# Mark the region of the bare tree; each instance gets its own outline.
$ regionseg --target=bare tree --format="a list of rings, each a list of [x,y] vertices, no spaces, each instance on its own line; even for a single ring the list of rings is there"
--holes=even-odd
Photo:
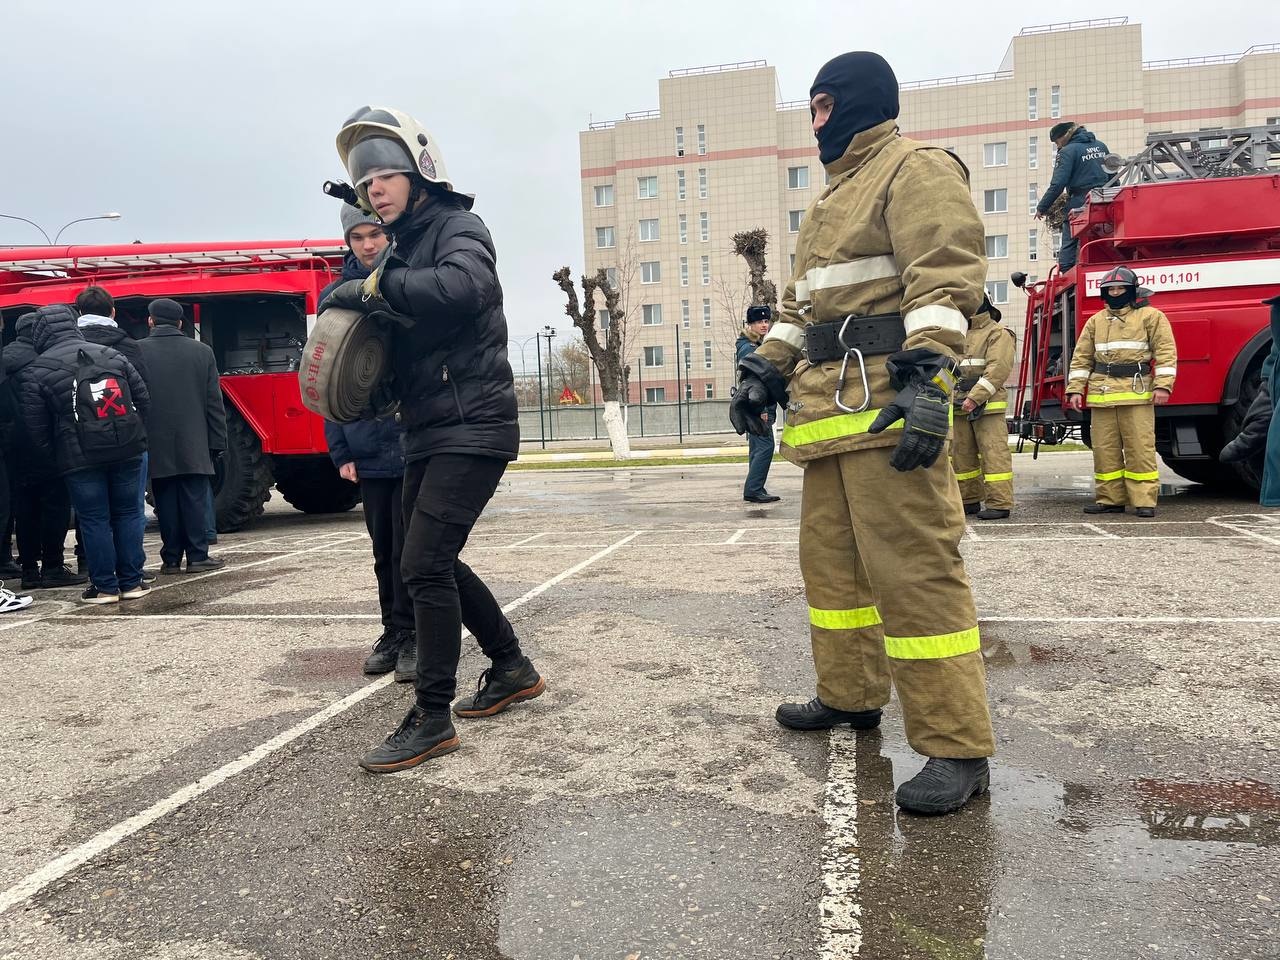
[[[574,339],[556,348],[553,354],[552,366],[560,377],[562,387],[566,386],[579,397],[586,398],[589,392],[591,377],[590,373],[591,357],[584,344]]]
[[[626,422],[621,409],[626,399],[624,390],[625,374],[624,333],[626,325],[626,314],[618,291],[610,283],[605,269],[599,269],[594,276],[582,275],[583,298],[580,304],[569,267],[565,266],[554,273],[552,278],[565,294],[567,302],[565,312],[582,335],[584,344],[596,368],[604,405],[603,417],[615,460],[629,459],[630,453]],[[597,327],[596,293],[601,293],[609,318],[602,345]]]
[[[751,305],[751,295],[749,287],[740,282],[728,282],[718,277],[714,282],[716,298],[720,308],[720,319],[713,327],[712,338],[717,355],[728,359],[732,367],[736,367],[736,339],[743,331],[743,324],[747,307]]]
[[[746,261],[749,272],[748,282],[753,304],[762,304],[776,310],[777,304],[777,290],[775,284],[767,278],[767,255],[768,233],[763,227],[737,233],[732,238],[735,253]]]
[[[732,238],[733,252],[746,262],[748,273],[744,280],[729,282],[717,278],[715,286],[723,318],[716,326],[713,338],[718,354],[736,365],[736,339],[742,333],[747,307],[754,305],[766,305],[775,310],[777,306],[777,288],[767,277],[768,266],[767,260],[768,233],[763,227],[735,233]]]

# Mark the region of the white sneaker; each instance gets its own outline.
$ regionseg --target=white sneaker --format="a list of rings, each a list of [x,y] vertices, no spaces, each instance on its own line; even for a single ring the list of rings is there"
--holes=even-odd
[[[18,595],[7,589],[0,586],[0,613],[9,612],[20,610],[30,606],[33,601],[32,597],[28,595]]]
[[[150,594],[151,588],[144,582],[143,582],[131,589],[122,591],[119,595],[121,599],[136,599],[144,597]]]
[[[120,593],[108,593],[99,591],[96,587],[91,585],[82,593],[81,598],[83,602],[90,604],[101,605],[118,603],[120,600]]]

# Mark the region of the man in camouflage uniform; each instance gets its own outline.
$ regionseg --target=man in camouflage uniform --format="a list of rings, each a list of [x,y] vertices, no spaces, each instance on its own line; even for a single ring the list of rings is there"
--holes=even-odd
[[[945,454],[958,357],[963,353],[969,319],[982,303],[985,276],[984,231],[969,194],[965,169],[954,156],[898,135],[898,85],[891,67],[875,53],[844,53],[823,66],[810,92],[813,126],[830,184],[805,214],[779,320],[759,348],[739,363],[741,381],[729,413],[738,432],[765,430],[760,414],[774,403],[789,403],[781,453],[805,469],[799,558],[809,607],[819,697],[806,704],[783,704],[776,713],[780,723],[795,729],[827,729],[843,722],[862,730],[877,727],[893,681],[901,701],[909,743],[929,761],[897,794],[898,805],[918,813],[948,813],[988,787],[987,759],[994,751],[975,607],[958,546],[964,530],[963,506]]]

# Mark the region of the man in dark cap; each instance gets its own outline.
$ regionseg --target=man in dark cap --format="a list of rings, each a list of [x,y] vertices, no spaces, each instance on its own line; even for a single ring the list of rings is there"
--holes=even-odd
[[[765,487],[775,448],[772,426],[776,418],[776,407],[770,407],[763,416],[770,429],[766,435],[758,435],[754,432],[748,432],[749,458],[747,476],[744,487],[743,498],[745,502],[761,504],[778,502],[781,498],[768,492]],[[736,342],[736,359],[740,361],[755,350],[767,335],[773,324],[771,307],[763,304],[748,307],[743,330]]]
[[[799,232],[794,268],[777,321],[759,348],[739,361],[740,385],[729,406],[735,429],[764,434],[763,412],[778,403],[788,406],[781,453],[804,469],[799,559],[807,596],[818,696],[806,704],[784,703],[776,710],[779,723],[796,730],[820,730],[847,723],[859,731],[877,728],[892,685],[897,688],[910,746],[929,758],[923,770],[899,788],[896,801],[907,810],[929,814],[951,813],[988,788],[988,758],[994,751],[975,606],[958,545],[965,528],[962,502],[945,455],[958,359],[963,353],[969,321],[982,304],[986,271],[983,227],[972,202],[963,165],[947,151],[902,138],[897,131],[898,85],[891,67],[875,53],[855,52],[837,57],[822,68],[810,92],[813,128],[830,183],[806,213]]]
[[[1089,191],[1106,183],[1110,176],[1103,168],[1103,162],[1108,152],[1108,147],[1083,127],[1065,120],[1050,129],[1050,138],[1058,149],[1052,180],[1036,209],[1036,218],[1042,220],[1052,205],[1065,190],[1067,194],[1067,214],[1063,223],[1061,244],[1058,256],[1059,268],[1064,271],[1072,268],[1076,262],[1078,242],[1071,233],[1070,212],[1083,207]]]
[[[184,315],[181,304],[165,297],[149,303],[148,311],[152,334],[139,344],[148,367],[153,416],[147,421],[150,439],[149,471],[161,537],[161,574],[180,574],[185,553],[188,573],[222,568],[224,561],[209,557],[206,527],[206,497],[215,462],[227,448],[226,420],[213,350],[183,333]]]

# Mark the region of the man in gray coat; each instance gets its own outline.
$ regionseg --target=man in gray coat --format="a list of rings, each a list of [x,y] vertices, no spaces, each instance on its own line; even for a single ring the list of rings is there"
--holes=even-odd
[[[150,443],[149,471],[161,537],[161,574],[180,574],[184,552],[187,559],[186,572],[213,571],[223,566],[225,561],[209,557],[206,527],[206,497],[215,462],[227,448],[226,420],[213,350],[183,333],[183,307],[174,300],[164,298],[151,301],[148,310],[152,335],[139,343],[148,368],[153,410],[147,424]]]

